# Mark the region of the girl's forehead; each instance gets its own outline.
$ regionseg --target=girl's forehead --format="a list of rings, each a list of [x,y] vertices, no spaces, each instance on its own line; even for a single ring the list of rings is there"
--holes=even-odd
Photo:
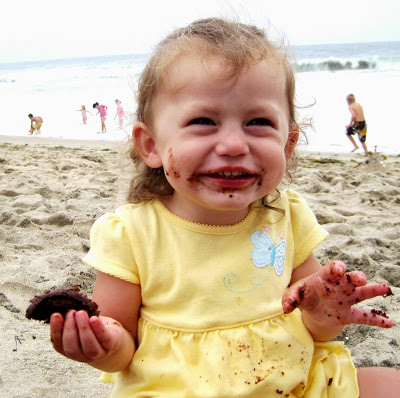
[[[233,84],[238,80],[241,75],[247,72],[255,73],[262,79],[278,79],[282,81],[286,80],[283,69],[279,67],[279,60],[272,58],[268,60],[264,59],[260,61],[249,61],[238,67],[234,64],[221,56],[215,55],[203,55],[191,54],[177,57],[170,65],[164,76],[164,80],[161,89],[170,94],[176,93],[183,89],[186,85],[195,81],[204,80],[207,84],[211,81],[224,82],[228,85]]]
[[[283,68],[275,61],[265,60],[255,63],[249,64],[238,70],[233,69],[227,61],[220,57],[208,58],[205,63],[201,57],[182,57],[173,66],[164,77],[165,81],[164,86],[159,89],[154,98],[152,106],[152,117],[155,117],[157,113],[156,109],[166,103],[177,103],[195,106],[199,104],[216,104],[228,98],[242,98],[247,107],[253,106],[261,107],[273,101],[279,108],[284,109],[290,114],[287,90],[287,80]]]

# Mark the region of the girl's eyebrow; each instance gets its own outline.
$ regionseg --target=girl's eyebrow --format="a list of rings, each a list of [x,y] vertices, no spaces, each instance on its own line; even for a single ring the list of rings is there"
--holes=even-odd
[[[274,114],[278,114],[281,109],[276,105],[270,103],[258,104],[254,106],[246,108],[244,105],[244,110],[243,115],[246,116],[261,114],[272,117]],[[199,102],[193,102],[187,106],[186,110],[190,113],[194,113],[198,115],[204,115],[217,116],[222,112],[218,108],[214,107],[207,103]]]
[[[197,114],[203,114],[212,115],[216,115],[218,112],[215,107],[212,107],[208,104],[204,104],[192,103],[194,104],[190,104],[187,109],[189,112],[193,112]]]
[[[258,105],[254,107],[250,108],[248,108],[244,114],[246,115],[263,114],[272,114],[279,113],[281,109],[277,106],[267,103],[269,104],[262,105]]]

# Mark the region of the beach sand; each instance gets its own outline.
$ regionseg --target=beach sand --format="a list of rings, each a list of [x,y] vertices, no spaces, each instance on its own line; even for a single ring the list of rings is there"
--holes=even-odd
[[[85,365],[65,359],[53,350],[49,340],[49,327],[39,322],[27,320],[24,315],[29,303],[29,299],[47,289],[68,288],[77,283],[85,293],[91,294],[96,273],[80,261],[89,248],[89,231],[92,224],[99,216],[123,203],[126,178],[120,178],[117,143],[98,141],[83,142],[29,137],[20,138],[0,136],[0,262],[1,266],[0,287],[0,395],[14,398],[71,397],[98,398],[107,396],[111,387],[99,381],[100,372]],[[344,260],[350,270],[359,269],[365,272],[370,281],[390,283],[395,296],[375,299],[361,305],[385,311],[396,323],[390,330],[354,325],[348,326],[340,336],[351,350],[356,366],[388,366],[400,368],[400,315],[398,310],[400,299],[400,262],[398,254],[400,250],[400,157],[388,157],[384,168],[379,162],[366,164],[366,159],[359,154],[340,155],[304,153],[292,188],[303,194],[314,211],[319,221],[330,233],[329,238],[315,251],[322,264],[334,259]]]

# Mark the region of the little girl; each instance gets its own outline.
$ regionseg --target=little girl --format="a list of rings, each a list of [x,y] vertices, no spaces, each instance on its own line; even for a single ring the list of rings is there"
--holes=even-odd
[[[119,126],[121,130],[123,127],[123,120],[126,116],[123,108],[121,105],[121,101],[117,99],[115,102],[117,106],[117,111],[115,116],[114,119],[115,120],[118,115],[119,119]]]
[[[360,323],[387,328],[394,324],[384,315],[352,306],[365,299],[392,294],[386,284],[367,284],[365,275],[358,271],[347,273],[344,263],[336,261],[322,267],[312,252],[327,235],[301,196],[290,190],[277,190],[292,164],[299,132],[295,117],[294,97],[295,83],[291,65],[280,47],[273,45],[257,27],[216,19],[206,19],[177,30],[160,43],[141,76],[131,155],[137,172],[130,185],[129,203],[100,218],[91,230],[91,249],[83,261],[99,270],[92,298],[98,303],[102,316],[89,318],[85,311],[70,311],[64,320],[60,314],[53,314],[51,320],[51,339],[56,350],[66,356],[104,371],[103,380],[114,384],[111,397],[355,397],[395,397],[400,387],[400,377],[395,369],[377,368],[356,370],[342,342],[328,341],[338,334],[347,323]]]
[[[101,122],[102,133],[106,133],[106,127],[105,122],[107,115],[107,111],[108,107],[104,105],[99,105],[99,103],[97,102],[93,104],[93,108],[98,110],[98,113],[96,114],[100,114]]]
[[[77,111],[80,111],[82,116],[83,124],[86,124],[87,120],[87,113],[90,113],[92,115],[90,111],[86,110],[86,109],[84,105],[82,105],[80,110]]]

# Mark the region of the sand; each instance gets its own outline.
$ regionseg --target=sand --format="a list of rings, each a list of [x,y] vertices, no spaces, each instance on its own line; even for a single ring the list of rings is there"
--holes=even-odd
[[[99,216],[122,203],[126,180],[120,177],[116,143],[100,141],[81,142],[31,137],[20,138],[0,136],[0,262],[1,266],[0,285],[0,396],[17,398],[52,397],[76,397],[93,398],[106,397],[111,387],[98,380],[100,372],[85,365],[68,360],[55,352],[50,344],[48,325],[25,319],[24,315],[30,298],[46,289],[65,288],[78,284],[85,293],[91,293],[96,273],[81,262],[89,247],[89,231],[92,224]],[[378,298],[362,305],[383,310],[395,321],[395,326],[390,330],[354,325],[348,326],[340,336],[351,350],[357,366],[388,366],[400,368],[400,350],[398,344],[400,332],[400,315],[398,310],[400,299],[400,261],[398,255],[400,248],[400,157],[389,157],[384,163],[384,167],[378,162],[365,163],[366,159],[359,154],[340,155],[304,153],[292,188],[303,194],[315,212],[319,221],[330,232],[330,236],[315,252],[323,264],[337,258],[344,261],[350,270],[359,269],[366,273],[370,281],[390,283],[395,295],[387,298]]]

